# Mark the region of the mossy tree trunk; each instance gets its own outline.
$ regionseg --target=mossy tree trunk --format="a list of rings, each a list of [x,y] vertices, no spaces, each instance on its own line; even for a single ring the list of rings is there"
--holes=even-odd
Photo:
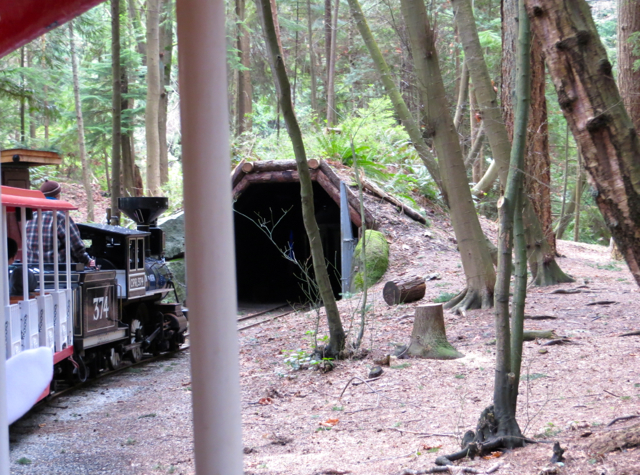
[[[457,240],[463,267],[465,272],[467,287],[464,292],[446,305],[458,313],[475,308],[487,308],[492,305],[495,274],[488,247],[481,228],[468,184],[467,175],[456,129],[451,115],[439,66],[434,34],[428,19],[424,2],[420,0],[401,0],[401,9],[408,28],[414,65],[425,121],[424,137],[432,141],[439,159],[440,169],[448,193],[451,218]]]
[[[284,61],[280,47],[269,0],[256,0],[257,7],[261,14],[267,49],[269,53],[270,62],[277,85],[280,106],[284,117],[286,126],[293,145],[301,189],[301,196],[303,220],[310,245],[313,267],[320,295],[326,311],[330,335],[330,341],[325,351],[324,356],[337,358],[341,356],[345,346],[345,336],[340,316],[329,278],[319,230],[315,217],[312,183],[301,133],[293,108],[290,83],[285,68]]]
[[[640,142],[632,121],[625,108],[612,74],[613,69],[598,35],[588,4],[583,0],[526,0],[535,33],[542,39],[548,68],[558,95],[559,104],[569,124],[582,156],[584,167],[595,190],[595,199],[606,222],[636,281],[640,286],[640,161]]]

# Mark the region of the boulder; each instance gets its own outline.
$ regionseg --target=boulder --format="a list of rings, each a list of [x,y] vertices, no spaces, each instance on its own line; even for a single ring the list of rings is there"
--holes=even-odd
[[[384,235],[380,231],[366,230],[365,235],[366,239],[365,254],[367,281],[367,288],[378,282],[386,272],[389,261],[389,246]],[[355,250],[353,258],[354,266],[353,288],[357,291],[362,291],[364,286],[362,250],[362,238],[358,243]]]
[[[184,219],[184,211],[180,211],[180,212],[158,220],[158,227],[164,231],[165,239],[165,258],[169,260],[184,256],[185,248]]]
[[[167,261],[166,264],[171,272],[173,277],[173,281],[178,294],[178,296],[180,303],[184,303],[186,296],[186,267],[184,258],[180,258],[171,261]],[[167,297],[166,300],[171,302],[175,301],[175,297],[172,291]]]

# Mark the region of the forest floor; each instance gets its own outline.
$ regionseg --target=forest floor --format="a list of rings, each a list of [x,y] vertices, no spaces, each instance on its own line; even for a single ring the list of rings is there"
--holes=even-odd
[[[493,310],[472,310],[463,317],[444,312],[448,339],[465,357],[447,361],[405,359],[393,361],[380,378],[362,385],[375,361],[409,340],[415,307],[464,288],[464,278],[450,221],[439,208],[429,207],[430,228],[416,224],[387,204],[367,198],[367,204],[380,221],[391,248],[389,271],[371,290],[365,343],[367,357],[336,362],[334,371],[296,370],[284,362],[291,349],[310,354],[316,315],[300,312],[273,319],[282,309],[238,324],[239,328],[255,322],[265,322],[239,332],[241,400],[245,474],[333,475],[340,474],[400,474],[406,469],[430,469],[437,456],[457,451],[463,432],[474,429],[479,415],[492,399],[495,354]],[[496,475],[538,474],[549,465],[553,440],[565,447],[565,465],[547,473],[570,474],[640,474],[640,447],[595,456],[592,444],[638,422],[637,418],[606,425],[617,417],[640,415],[640,336],[619,336],[639,328],[638,289],[624,262],[611,261],[606,247],[559,241],[559,265],[576,279],[574,284],[529,289],[525,314],[547,319],[526,319],[527,330],[553,330],[571,341],[563,345],[543,346],[545,340],[524,343],[523,373],[518,404],[518,421],[525,434],[541,443],[498,454],[494,458],[458,462],[483,471],[502,461]],[[11,474],[195,474],[192,447],[189,350],[87,385],[35,409],[11,427]],[[427,282],[426,297],[417,303],[388,307],[381,297],[386,280],[411,275],[438,277]],[[346,328],[353,337],[357,330],[355,310],[359,295],[339,303]],[[496,223],[481,219],[488,236],[495,237]],[[328,334],[321,317],[319,336]],[[559,289],[575,289],[577,293],[554,293]]]

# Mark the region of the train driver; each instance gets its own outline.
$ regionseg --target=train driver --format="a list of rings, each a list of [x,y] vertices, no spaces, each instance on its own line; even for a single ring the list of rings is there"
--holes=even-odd
[[[13,265],[18,251],[18,246],[15,240],[11,238],[7,238],[8,261],[9,269],[9,280],[10,296],[23,296],[23,289],[22,266]],[[32,269],[28,269],[28,284],[29,292],[34,292],[38,284],[37,279]]]
[[[91,267],[95,266],[95,262],[87,253],[78,228],[72,219],[69,218],[70,224],[69,228],[70,236],[71,261],[75,262],[79,262]],[[53,234],[53,211],[43,211],[42,221],[43,225],[43,262],[48,263],[54,263]],[[27,241],[28,259],[30,263],[37,262],[39,258],[38,245],[38,236],[37,213],[34,213],[34,218],[27,223]],[[62,264],[66,262],[65,238],[65,213],[61,211],[57,211],[58,255],[58,262]],[[59,199],[61,191],[60,184],[52,180],[45,180],[40,189],[47,199]]]

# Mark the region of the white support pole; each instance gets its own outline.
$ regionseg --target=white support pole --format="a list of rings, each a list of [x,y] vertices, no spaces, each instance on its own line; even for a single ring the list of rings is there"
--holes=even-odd
[[[38,239],[39,270],[39,281],[40,295],[43,296],[45,295],[44,286],[44,259],[43,236],[43,222],[42,209],[38,209],[38,219],[37,223]]]
[[[236,324],[237,309],[231,190],[229,179],[229,154],[226,47],[225,34],[225,3],[221,1],[201,0],[177,0],[180,96],[183,161],[185,222],[189,296],[189,311],[195,459],[196,473],[200,475],[239,475],[243,474],[238,351]]]
[[[56,291],[60,290],[59,287],[59,263],[58,248],[59,244],[58,239],[58,214],[57,210],[53,210],[53,219],[52,223],[53,231],[52,229],[53,237],[53,251],[54,273],[54,287]]]
[[[66,271],[66,289],[71,289],[71,267],[70,244],[70,219],[69,212],[67,209],[65,212],[65,249]]]
[[[1,255],[0,262],[1,262],[0,269],[0,275],[8,277],[9,273],[8,262],[8,245],[7,241],[8,237],[7,226],[7,216],[6,209],[3,205],[2,210],[2,220],[0,232],[1,239],[0,242],[0,251]],[[4,299],[2,305],[2,312],[4,312],[4,306],[9,304],[10,298],[10,292],[8,279],[6,280],[3,279],[4,284],[1,289]]]
[[[5,339],[3,335],[0,339],[0,475],[10,475],[9,466],[9,437],[7,408],[6,387],[6,356]],[[6,212],[5,207],[1,205],[2,198],[1,187],[0,190],[0,206],[2,209],[2,224],[0,227],[0,239],[2,242],[2,262],[7,263],[7,251]],[[5,306],[10,302],[6,299],[5,290],[0,293],[0,306],[3,323],[5,316]],[[1,281],[4,282],[4,287],[7,287],[6,293],[8,294],[8,280],[3,272]],[[1,269],[6,272],[7,270],[4,264]]]
[[[28,267],[27,234],[26,227],[27,229],[26,208],[24,207],[20,208],[21,220],[21,235],[22,255],[21,259],[22,263],[23,300],[25,301],[29,299],[28,274]]]

